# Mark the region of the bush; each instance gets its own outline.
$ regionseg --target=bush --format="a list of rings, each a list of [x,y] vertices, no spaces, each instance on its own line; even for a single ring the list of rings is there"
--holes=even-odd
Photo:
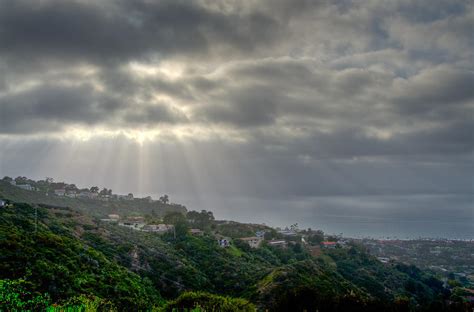
[[[215,295],[203,292],[185,292],[175,300],[168,302],[162,311],[170,312],[179,311],[187,311],[193,309],[198,309],[203,312],[232,312],[236,311],[247,312],[252,312],[256,311],[255,306],[251,303],[244,299]]]

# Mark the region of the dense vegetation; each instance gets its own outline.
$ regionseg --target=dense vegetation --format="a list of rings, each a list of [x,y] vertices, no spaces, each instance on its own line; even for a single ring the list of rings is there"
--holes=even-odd
[[[460,302],[448,303],[449,293],[435,277],[412,266],[397,264],[383,264],[368,254],[363,247],[356,245],[325,251],[315,258],[296,238],[284,249],[265,244],[254,250],[238,238],[266,227],[259,225],[243,225],[239,223],[217,222],[209,212],[190,212],[187,217],[181,214],[169,214],[164,218],[175,225],[176,231],[161,235],[133,230],[100,221],[70,208],[24,204],[14,204],[0,209],[0,307],[6,310],[56,308],[68,306],[91,307],[106,310],[151,309],[169,311],[173,309],[211,311],[251,311],[255,309],[275,311],[434,311],[451,310],[468,311],[468,304]],[[234,242],[227,248],[218,247],[216,238],[225,235]],[[188,231],[189,227],[200,228],[205,232],[203,236],[191,236]]]

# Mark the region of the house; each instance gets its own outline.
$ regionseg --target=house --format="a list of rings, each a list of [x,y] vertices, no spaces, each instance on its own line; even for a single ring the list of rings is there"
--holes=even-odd
[[[140,221],[132,220],[129,219],[118,223],[119,226],[127,227],[134,230],[141,230],[146,224],[142,221]]]
[[[16,181],[15,180],[11,180],[9,183],[14,186],[16,186]]]
[[[287,247],[287,242],[284,240],[270,240],[269,242],[268,240],[268,245],[271,246],[285,248]]]
[[[295,231],[291,230],[290,230],[284,229],[286,230],[282,230],[278,231],[278,233],[284,236],[295,236],[298,234]]]
[[[70,198],[76,198],[76,191],[74,190],[69,190],[71,191],[67,191],[65,195],[66,196]]]
[[[255,236],[257,237],[251,237],[239,238],[243,241],[247,243],[248,243],[251,248],[258,248],[261,244],[263,241],[263,237],[259,237]]]
[[[262,231],[257,231],[255,234],[256,237],[260,237],[263,238],[266,232],[265,230],[260,230]]]
[[[89,190],[85,190],[76,195],[77,198],[92,199],[96,199],[98,197],[98,193],[94,192],[90,192]]]
[[[110,219],[119,220],[120,218],[121,217],[117,214],[109,214],[108,217]]]
[[[58,196],[65,196],[66,192],[66,190],[64,189],[55,189],[54,192],[55,195]]]
[[[150,225],[145,225],[142,229],[142,231],[160,233],[165,233],[173,230],[174,229],[174,225],[168,224],[148,224]]]
[[[390,258],[386,257],[377,257],[378,260],[383,263],[386,264],[390,262]]]
[[[6,201],[2,200],[0,200],[0,207],[5,207],[7,205]]]
[[[189,232],[191,235],[196,236],[203,236],[204,232],[199,229],[190,229]]]
[[[322,247],[328,249],[332,249],[336,248],[337,244],[337,242],[332,242],[333,241],[329,242],[323,242],[321,243]]]
[[[119,221],[120,217],[119,215],[115,214],[110,214],[109,213],[108,218],[101,219],[102,222],[117,223]]]
[[[133,194],[131,193],[127,195],[114,195],[114,199],[121,200],[133,200]]]
[[[15,185],[19,188],[24,189],[22,190],[32,191],[34,190],[34,186],[33,188],[30,184],[24,184],[20,185]]]

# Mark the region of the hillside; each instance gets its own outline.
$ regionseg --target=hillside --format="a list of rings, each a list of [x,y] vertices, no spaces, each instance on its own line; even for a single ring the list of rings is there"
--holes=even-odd
[[[413,310],[426,311],[447,310],[446,301],[450,293],[441,287],[441,282],[426,272],[401,265],[385,265],[366,253],[362,247],[355,245],[342,249],[325,250],[317,257],[312,257],[305,247],[298,243],[291,244],[286,248],[273,247],[265,243],[259,248],[253,249],[238,239],[228,248],[220,248],[216,239],[220,229],[232,232],[228,227],[247,228],[257,226],[196,220],[199,213],[188,213],[188,219],[183,216],[174,219],[176,232],[161,235],[133,230],[116,225],[101,222],[73,209],[43,205],[15,204],[0,209],[0,277],[4,285],[20,285],[31,293],[31,297],[39,296],[49,303],[64,304],[77,301],[81,298],[96,298],[104,307],[108,304],[124,311],[133,306],[138,309],[161,308],[168,302],[168,307],[190,307],[196,302],[213,302],[220,307],[232,302],[247,308],[254,304],[261,310],[286,311],[320,310],[325,311],[403,311]],[[203,236],[191,236],[187,230],[190,225],[199,226],[204,232]],[[188,293],[188,291],[203,291],[227,297],[214,297],[204,294]],[[35,231],[35,211],[37,211],[37,226]]]
[[[164,216],[168,212],[179,212],[186,213],[186,207],[176,204],[167,204],[157,201],[150,202],[149,200],[136,198],[134,200],[126,201],[122,200],[108,201],[85,198],[72,198],[64,196],[46,195],[45,191],[28,191],[12,185],[8,181],[0,180],[0,199],[8,199],[15,202],[34,204],[43,204],[60,207],[69,207],[95,217],[102,217],[113,213],[122,215],[145,214],[160,216]]]

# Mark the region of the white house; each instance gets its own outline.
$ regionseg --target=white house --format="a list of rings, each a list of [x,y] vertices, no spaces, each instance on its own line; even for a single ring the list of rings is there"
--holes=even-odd
[[[282,230],[278,231],[278,233],[283,235],[286,236],[295,236],[298,234],[295,231],[291,230],[284,229],[286,230]]]
[[[0,200],[0,207],[5,207],[6,206],[6,202],[4,200]]]
[[[247,243],[248,243],[251,248],[258,248],[263,241],[263,238],[261,237],[257,237],[257,236],[255,237],[249,237],[241,238],[241,240],[246,242]]]
[[[137,230],[141,230],[145,225],[145,223],[140,221],[128,220],[127,221],[123,221],[118,223],[119,226],[122,226],[127,227],[131,229]]]
[[[24,189],[22,190],[32,191],[34,190],[34,186],[33,188],[30,184],[24,184],[20,185],[15,185],[19,188]]]
[[[284,240],[270,240],[269,242],[268,240],[268,245],[278,247],[286,248],[287,246],[287,242]]]
[[[72,190],[68,191],[67,191],[65,195],[66,196],[70,198],[76,198],[76,191]]]
[[[109,219],[113,219],[118,220],[120,219],[120,216],[117,214],[109,214],[108,217]]]
[[[189,231],[191,235],[196,236],[201,236],[205,233],[199,229],[190,229]]]
[[[145,225],[142,229],[142,231],[160,233],[165,233],[173,230],[174,228],[174,226],[170,224],[148,224],[150,225]]]
[[[55,189],[54,192],[55,195],[58,196],[65,196],[66,192],[66,190],[64,189]]]

